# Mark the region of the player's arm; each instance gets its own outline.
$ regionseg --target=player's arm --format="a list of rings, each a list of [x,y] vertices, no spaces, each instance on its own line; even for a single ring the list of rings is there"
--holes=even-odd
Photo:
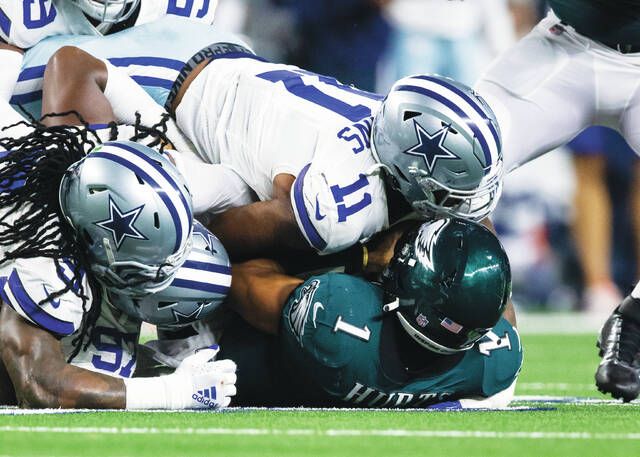
[[[126,402],[125,386],[122,379],[97,373],[67,364],[60,341],[50,333],[29,323],[14,311],[10,306],[3,304],[0,308],[0,355],[14,387],[17,400],[21,406],[35,408],[103,408],[120,409],[125,408]]]
[[[210,223],[208,228],[219,238],[232,258],[240,260],[252,257],[265,256],[270,256],[287,249],[293,249],[311,251],[310,247],[301,234],[294,216],[290,198],[291,187],[295,179],[291,174],[280,174],[274,177],[273,186],[273,195],[271,200],[253,203],[245,206],[231,209],[215,217]]]
[[[21,67],[23,56],[23,51],[17,47],[0,42],[0,130],[4,127],[24,121],[23,117],[11,107],[10,102],[11,97],[17,82]],[[22,136],[29,133],[27,126],[20,126],[4,131],[0,131],[0,136]]]
[[[304,281],[300,279],[286,274],[280,264],[275,261],[266,259],[257,259],[233,265],[233,279],[227,304],[239,314],[252,326],[265,332],[272,334],[278,334],[282,309],[291,293]]]
[[[5,304],[0,307],[0,357],[12,382],[19,405],[30,408],[153,409],[196,409],[228,406],[236,390],[235,364],[229,360],[214,361],[218,346],[198,351],[184,360],[173,374],[148,378],[118,378],[77,367],[66,362],[61,343],[54,335],[43,329],[30,324],[9,306]],[[210,397],[205,401],[196,393],[212,387]]]
[[[101,124],[115,121],[120,124],[134,125],[136,121],[136,112],[140,114],[142,124],[147,125],[157,124],[166,112],[138,85],[124,72],[106,61],[99,59],[76,47],[66,45],[54,53],[48,62],[44,77],[42,114],[76,111],[90,124]],[[189,146],[173,121],[168,119],[166,134],[177,150],[188,150]],[[73,116],[50,118],[47,125],[78,124],[77,117]]]
[[[506,307],[503,313],[503,316],[514,328],[517,327],[517,323],[514,304],[511,297],[509,297]],[[479,222],[487,227],[491,232],[497,235],[495,228],[491,220],[488,217]]]

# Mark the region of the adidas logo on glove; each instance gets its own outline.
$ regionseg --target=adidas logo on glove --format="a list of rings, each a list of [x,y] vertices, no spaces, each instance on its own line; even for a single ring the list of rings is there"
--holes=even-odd
[[[211,386],[210,388],[197,391],[197,392],[192,394],[192,399],[210,408],[216,408],[215,400],[216,398],[216,390],[215,386]]]

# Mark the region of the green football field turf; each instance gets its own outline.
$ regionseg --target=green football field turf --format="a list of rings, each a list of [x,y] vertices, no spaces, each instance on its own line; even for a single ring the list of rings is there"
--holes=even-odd
[[[445,412],[429,411],[232,410],[220,413],[93,413],[30,415],[0,415],[0,456],[137,456],[142,457],[215,455],[226,456],[279,456],[346,455],[359,457],[382,456],[511,456],[640,456],[640,403],[624,404],[609,401],[595,390],[592,382],[597,360],[593,335],[524,335],[525,362],[517,393],[519,399],[514,406],[530,407],[535,410]]]

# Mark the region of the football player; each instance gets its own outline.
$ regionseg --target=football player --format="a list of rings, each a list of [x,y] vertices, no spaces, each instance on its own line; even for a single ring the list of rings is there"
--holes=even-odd
[[[379,248],[372,248],[379,258],[367,264],[366,271],[381,279],[374,284],[356,276],[334,273],[317,275],[304,280],[286,274],[278,262],[262,259],[234,265],[234,278],[228,304],[235,307],[251,324],[265,331],[260,333],[240,320],[225,328],[220,340],[223,354],[237,362],[240,373],[235,404],[249,406],[321,406],[397,408],[439,406],[471,408],[498,408],[507,406],[512,397],[522,360],[522,350],[513,315],[503,314],[510,291],[510,269],[507,257],[496,237],[482,225],[458,219],[442,219],[420,226],[412,224],[410,230],[396,230],[384,236]],[[179,363],[157,350],[156,359],[164,363]]]
[[[567,142],[589,125],[607,125],[619,131],[634,150],[640,154],[640,92],[636,89],[640,72],[637,61],[640,50],[640,4],[635,1],[610,2],[603,0],[550,0],[551,11],[528,35],[494,62],[475,87],[494,109],[503,131],[506,170],[512,169]],[[603,359],[596,372],[596,384],[601,391],[630,402],[640,394],[640,376],[634,361],[640,349],[640,284],[621,303],[603,327],[599,338],[600,354]]]
[[[202,163],[220,164],[238,175],[262,201],[229,210],[214,219],[211,227],[233,256],[251,256],[279,246],[301,249],[313,248],[324,254],[339,251],[371,236],[414,210],[427,217],[437,213],[453,213],[478,220],[487,215],[496,202],[500,187],[501,167],[499,130],[489,107],[468,88],[445,78],[423,75],[400,80],[385,98],[344,85],[329,77],[317,75],[293,66],[265,62],[235,38],[219,39],[191,57],[184,57],[188,48],[214,32],[194,24],[187,29],[178,27],[174,19],[167,19],[79,45],[91,53],[128,67],[136,64],[125,54],[140,52],[138,46],[147,48],[145,74],[138,81],[165,86],[152,92],[158,102],[175,114],[177,123],[195,146],[200,160],[182,162],[185,176],[199,175]],[[118,76],[115,68],[96,59],[89,66],[78,65],[73,53],[63,49],[50,60],[60,72],[51,77],[65,90],[52,90],[46,108],[60,113],[73,107],[88,117],[87,111],[78,108],[78,93],[96,93],[96,87],[104,91],[118,120],[127,121],[135,111],[157,115],[157,106],[137,95],[130,81]],[[26,54],[24,76],[34,72],[62,41],[51,40]],[[195,195],[203,187],[210,190],[217,183],[201,179],[190,183]],[[175,58],[173,72],[162,69],[164,78],[154,77],[158,67]],[[25,102],[40,95],[32,88],[30,92],[17,91]],[[217,182],[222,195],[228,186],[224,181]],[[153,49],[142,38],[153,35]],[[86,96],[83,103],[90,107],[96,105]],[[73,79],[74,86],[63,83]]]
[[[46,37],[67,34],[90,35],[97,36],[116,32],[131,27],[147,23],[168,15],[184,17],[210,25],[213,21],[218,0],[204,0],[185,2],[174,0],[32,0],[28,1],[0,0],[0,40],[23,49],[30,48]]]
[[[229,261],[223,248],[203,226],[193,226],[190,190],[170,161],[153,149],[134,142],[106,142],[92,150],[91,132],[83,128],[37,126],[28,134],[17,139],[1,137],[0,180],[3,189],[0,195],[0,379],[14,389],[3,389],[2,403],[16,403],[28,407],[167,409],[226,407],[235,391],[235,365],[230,361],[213,361],[218,348],[213,347],[187,357],[172,375],[142,379],[130,379],[136,367],[136,348],[141,318],[146,316],[145,295],[169,288],[180,291],[187,286],[193,309],[162,307],[161,324],[182,324],[205,316],[223,299],[230,284]],[[140,310],[134,319],[111,305],[121,295]],[[207,399],[197,393],[207,389]]]

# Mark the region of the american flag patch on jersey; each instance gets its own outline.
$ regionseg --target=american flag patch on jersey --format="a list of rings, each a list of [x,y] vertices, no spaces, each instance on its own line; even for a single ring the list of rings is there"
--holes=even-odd
[[[462,330],[463,326],[459,324],[448,318],[444,318],[441,322],[441,325],[448,330],[453,333],[457,334]]]

